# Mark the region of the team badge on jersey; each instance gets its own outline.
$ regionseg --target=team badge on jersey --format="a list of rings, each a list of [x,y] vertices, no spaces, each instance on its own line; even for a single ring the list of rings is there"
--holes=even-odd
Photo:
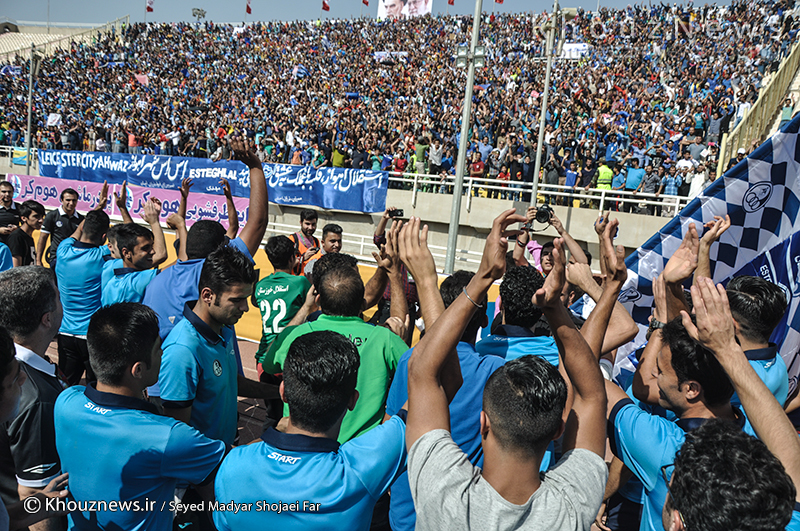
[[[221,364],[219,360],[214,360],[213,365],[213,372],[215,376],[219,377],[223,374],[223,369]]]

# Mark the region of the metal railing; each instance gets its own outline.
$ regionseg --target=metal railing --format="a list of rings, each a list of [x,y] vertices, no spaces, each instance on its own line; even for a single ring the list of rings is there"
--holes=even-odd
[[[537,193],[537,203],[562,204],[566,206],[574,206],[574,201],[580,201],[580,207],[601,210],[629,210],[636,212],[642,208],[653,207],[654,212],[668,207],[671,216],[675,215],[692,200],[688,197],[660,194],[592,188],[587,190],[581,187],[573,188],[568,186],[539,183]],[[521,182],[510,182],[505,180],[465,177],[462,193],[466,195],[466,211],[471,212],[473,198],[478,197],[523,202],[528,203],[533,190],[533,183]],[[453,194],[455,176],[440,177],[432,175],[407,173],[402,175],[389,174],[390,188],[401,189],[412,192],[411,204],[415,208],[420,193]]]
[[[36,50],[47,56],[51,55],[56,51],[70,46],[71,42],[87,41],[95,37],[100,34],[108,32],[114,27],[117,36],[121,35],[122,27],[130,24],[130,14],[90,29],[61,37],[48,42],[36,45]],[[0,64],[9,64],[18,56],[24,60],[28,60],[30,55],[30,42],[23,47],[0,54]]]
[[[777,72],[771,77],[766,86],[761,89],[757,100],[734,130],[724,135],[721,142],[720,155],[720,162],[717,169],[717,177],[723,174],[728,160],[734,157],[740,147],[750,152],[751,143],[755,140],[760,144],[769,133],[782,102],[800,66],[800,42],[796,42],[788,56],[783,59]]]

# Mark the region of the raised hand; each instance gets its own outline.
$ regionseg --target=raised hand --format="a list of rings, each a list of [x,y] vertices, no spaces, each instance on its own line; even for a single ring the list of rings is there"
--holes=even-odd
[[[704,225],[705,231],[700,241],[700,245],[710,247],[713,242],[717,241],[722,234],[724,234],[731,225],[730,215],[726,215],[725,218],[718,216],[714,216],[714,220],[709,222]]]
[[[695,270],[698,264],[699,242],[697,230],[694,224],[690,224],[682,242],[680,246],[671,257],[665,267],[663,273],[664,279],[667,284],[677,285],[682,283],[689,278]]]
[[[428,226],[424,225],[420,230],[421,219],[417,217],[413,217],[399,230],[398,244],[399,257],[415,280],[419,283],[421,279],[436,275],[435,262],[427,244]],[[389,236],[387,232],[387,244]]]
[[[148,224],[152,224],[159,223],[159,218],[162,208],[161,201],[156,198],[152,197],[144,204],[144,211],[143,218]]]
[[[127,181],[123,181],[121,188],[119,195],[115,190],[114,194],[115,203],[120,210],[127,210]]]
[[[620,289],[627,278],[627,268],[624,262],[624,246],[613,247],[613,235],[616,234],[619,224],[618,219],[614,219],[605,224],[605,228],[601,238],[601,244],[603,247],[603,252],[601,252],[601,260],[606,264],[604,269],[606,276],[604,282],[615,289]]]
[[[262,168],[261,163],[257,156],[253,150],[253,147],[246,139],[236,136],[231,139],[231,151],[232,149],[234,159],[242,162],[248,166],[248,168]]]
[[[696,326],[691,320],[689,314],[685,311],[680,311],[683,324],[690,336],[719,357],[736,351],[735,328],[725,288],[721,284],[715,286],[711,279],[702,276],[691,288],[692,299],[696,318]]]
[[[108,201],[108,185],[107,181],[104,181],[103,185],[100,192],[97,207],[96,205],[95,210],[102,210],[106,208]]]
[[[184,178],[181,183],[180,190],[181,195],[183,199],[187,199],[189,195],[191,187],[193,186],[192,178]]]
[[[230,185],[227,179],[223,178],[219,179],[219,184],[222,186],[224,195],[225,195],[226,199],[232,199],[232,195]]]
[[[558,238],[554,240],[554,247],[552,256],[553,264],[553,268],[547,276],[544,285],[534,295],[532,301],[535,305],[543,309],[552,309],[563,305],[561,299],[561,295],[566,279],[565,266],[566,264],[565,255],[563,251],[563,239]]]
[[[501,279],[505,272],[506,262],[506,253],[508,249],[508,236],[521,234],[524,231],[518,230],[507,230],[511,224],[526,221],[525,217],[515,213],[515,209],[509,209],[498,216],[493,222],[491,231],[487,237],[480,265],[477,274],[485,278],[490,278],[494,280]]]

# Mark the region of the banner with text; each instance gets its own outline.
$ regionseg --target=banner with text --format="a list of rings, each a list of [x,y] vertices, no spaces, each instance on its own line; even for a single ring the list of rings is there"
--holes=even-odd
[[[38,157],[40,174],[47,177],[97,183],[121,184],[126,181],[131,185],[152,189],[178,190],[183,178],[194,179],[193,191],[216,195],[221,193],[220,178],[227,178],[234,196],[249,197],[250,189],[249,169],[239,161],[222,161],[214,163],[207,159],[150,155],[138,155],[110,153],[39,150]],[[325,167],[317,170],[310,166],[297,166],[278,164],[264,164],[270,202],[287,205],[307,205],[330,209],[373,213],[385,210],[388,182],[386,172]]]
[[[73,188],[78,194],[78,210],[82,212],[94,209],[98,204],[102,183],[88,182],[46,177],[10,174],[6,177],[15,187],[14,201],[36,200],[48,208],[57,208],[61,205],[59,197],[64,189]],[[137,221],[141,221],[145,204],[151,196],[158,198],[162,203],[161,221],[165,221],[168,216],[178,210],[181,198],[179,190],[150,189],[127,184],[127,206],[132,218]],[[225,196],[200,193],[190,193],[187,202],[186,222],[188,226],[199,220],[213,220],[219,222],[228,229],[229,213]],[[246,224],[249,212],[248,199],[234,196],[233,200],[236,208],[240,228]],[[114,192],[121,194],[121,184],[109,184],[109,201],[105,211],[110,215],[118,215],[119,211],[114,201]]]

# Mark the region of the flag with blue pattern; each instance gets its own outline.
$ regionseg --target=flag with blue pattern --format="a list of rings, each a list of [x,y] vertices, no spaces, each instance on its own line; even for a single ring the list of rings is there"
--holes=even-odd
[[[789,370],[792,392],[800,374],[800,361],[796,360],[800,341],[800,218],[800,144],[798,140],[800,120],[800,114],[787,125],[713,183],[625,261],[629,271],[620,299],[640,326],[640,332],[635,341],[618,352],[616,373],[633,370],[633,351],[643,343],[653,301],[652,282],[661,272],[669,258],[679,247],[689,225],[694,223],[702,237],[704,224],[719,216],[730,215],[731,226],[712,247],[710,252],[712,276],[715,282],[723,283],[740,274],[758,276],[782,286],[789,301],[788,311],[771,338],[777,344]]]

